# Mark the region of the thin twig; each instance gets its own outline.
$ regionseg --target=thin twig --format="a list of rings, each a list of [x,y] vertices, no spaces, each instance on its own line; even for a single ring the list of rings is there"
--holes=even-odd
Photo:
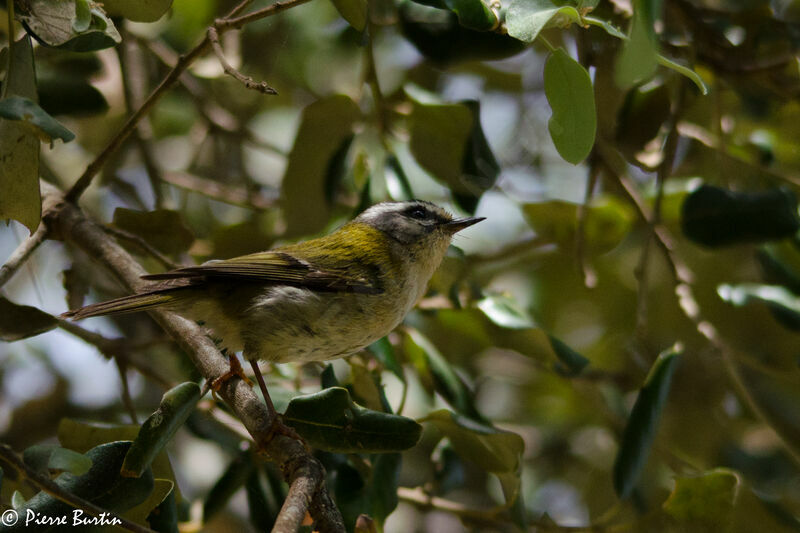
[[[175,269],[183,266],[173,261],[155,248],[139,236],[116,227],[110,226],[103,226],[104,230],[111,235],[134,244],[158,261],[168,269]]]
[[[121,382],[122,388],[121,394],[123,403],[128,411],[130,417],[133,424],[139,424],[134,403],[130,393],[130,389],[127,377],[126,366],[123,360],[119,358],[115,358],[115,362]]]
[[[182,189],[197,193],[220,202],[258,210],[266,210],[274,207],[278,202],[278,196],[270,197],[262,193],[250,193],[243,187],[224,184],[186,172],[171,171],[163,174],[163,181]]]
[[[4,285],[25,262],[29,257],[47,237],[48,231],[45,224],[40,223],[36,231],[24,240],[14,251],[5,263],[0,268],[0,288]]]
[[[127,530],[138,533],[154,533],[151,529],[139,525],[98,506],[91,502],[65,490],[50,478],[43,475],[29,467],[10,446],[0,443],[0,457],[28,481],[41,490],[61,501],[94,517],[109,516],[119,521],[118,526]]]
[[[200,57],[212,46],[207,32],[205,37],[193,48],[186,54],[180,57],[173,68],[136,111],[128,119],[118,132],[88,166],[65,196],[65,200],[69,202],[76,202],[91,183],[94,177],[121,146],[141,120],[145,116],[150,112],[156,103],[179,79],[182,74]],[[289,0],[281,1],[242,16],[235,17],[250,1],[246,0],[232,10],[229,16],[215,21],[214,26],[218,33],[240,28],[250,22],[274,15],[296,6],[309,2],[311,0]]]
[[[248,89],[255,90],[265,94],[276,95],[279,93],[265,81],[258,82],[254,81],[252,77],[246,76],[231,65],[226,59],[219,40],[219,36],[217,30],[213,26],[208,28],[207,35],[213,50],[225,73],[242,83]]]
[[[399,499],[427,509],[433,509],[448,512],[465,519],[481,523],[507,526],[508,521],[499,517],[508,511],[507,506],[499,506],[487,509],[477,509],[473,506],[469,506],[461,503],[428,494],[419,488],[413,489],[405,487],[397,487],[397,494]]]

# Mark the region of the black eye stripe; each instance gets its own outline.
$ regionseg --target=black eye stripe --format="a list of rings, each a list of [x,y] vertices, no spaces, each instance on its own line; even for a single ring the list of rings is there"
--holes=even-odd
[[[429,214],[427,210],[422,207],[416,206],[418,207],[413,207],[407,210],[405,214],[411,218],[418,219],[424,219],[428,218]]]

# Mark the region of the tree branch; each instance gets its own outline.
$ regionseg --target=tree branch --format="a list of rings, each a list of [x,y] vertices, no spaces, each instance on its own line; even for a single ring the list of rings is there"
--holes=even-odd
[[[279,522],[284,529],[276,531],[297,531],[306,509],[315,520],[319,531],[328,532],[345,531],[341,515],[333,503],[325,487],[324,468],[299,441],[271,432],[272,421],[264,404],[245,382],[236,376],[224,382],[218,394],[236,414],[262,451],[280,467],[290,487],[289,494],[279,516]],[[145,273],[141,266],[97,224],[88,218],[77,206],[63,198],[58,190],[43,182],[43,194],[56,200],[50,202],[52,207],[45,212],[45,219],[54,237],[73,243],[109,270],[126,289],[132,292],[145,285],[140,276]],[[150,314],[187,354],[204,377],[211,381],[227,373],[229,368],[227,359],[221,355],[214,344],[195,323],[168,311],[154,310]]]
[[[5,263],[0,268],[0,288],[9,280],[29,257],[47,237],[47,227],[41,223],[36,231],[24,240],[14,251]]]

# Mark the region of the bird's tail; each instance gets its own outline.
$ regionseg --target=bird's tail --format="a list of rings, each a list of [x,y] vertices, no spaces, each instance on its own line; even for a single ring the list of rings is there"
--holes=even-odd
[[[123,297],[93,304],[63,313],[60,317],[75,320],[96,316],[112,314],[120,314],[136,312],[176,303],[182,299],[179,289],[164,290],[162,289]]]

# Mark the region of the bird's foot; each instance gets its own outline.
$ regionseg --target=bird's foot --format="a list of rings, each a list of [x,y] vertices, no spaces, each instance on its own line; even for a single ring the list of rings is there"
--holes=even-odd
[[[305,440],[297,433],[295,429],[285,424],[282,419],[282,415],[276,413],[276,415],[269,429],[265,441],[265,445],[272,441],[275,436],[280,435],[286,436],[299,442],[303,445],[308,453],[311,453],[311,449]]]
[[[235,354],[228,354],[229,364],[229,369],[226,373],[219,376],[212,381],[210,385],[211,391],[215,398],[217,394],[225,384],[226,382],[235,377],[240,377],[249,387],[253,385],[252,381],[246,376],[242,367],[238,359]]]

